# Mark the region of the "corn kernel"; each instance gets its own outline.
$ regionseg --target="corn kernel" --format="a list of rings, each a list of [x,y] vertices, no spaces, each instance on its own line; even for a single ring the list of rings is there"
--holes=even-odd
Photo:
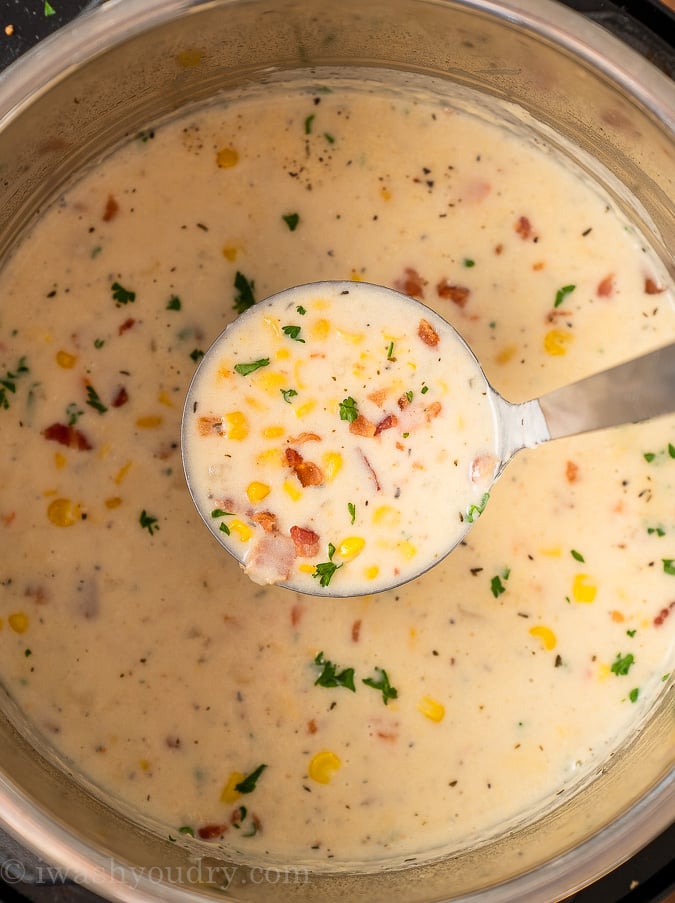
[[[99,449],[97,453],[97,457],[101,460],[103,460],[107,457],[111,450],[111,446],[110,443],[104,443]]]
[[[216,156],[216,161],[219,168],[231,168],[237,165],[239,159],[239,155],[237,151],[230,147],[220,149]]]
[[[139,766],[142,771],[147,772],[149,771],[151,766],[149,760],[145,759],[141,759],[140,761],[139,759]]]
[[[328,452],[323,455],[322,460],[324,467],[324,475],[327,481],[333,481],[341,469],[343,464],[343,458],[341,454],[337,452]]]
[[[537,625],[529,629],[529,634],[534,637],[539,638],[544,648],[549,651],[555,648],[557,641],[555,633],[549,628],[543,625]]]
[[[305,416],[312,411],[316,404],[315,400],[311,400],[299,406],[293,408],[296,417],[301,418]]]
[[[549,557],[561,557],[562,551],[560,547],[552,547],[548,548],[542,548],[538,551],[541,555]]]
[[[365,546],[365,538],[358,536],[352,536],[344,539],[337,547],[337,554],[346,561],[350,560],[358,556],[363,550]]]
[[[337,329],[337,333],[340,338],[353,344],[359,344],[363,341],[364,337],[364,333],[352,333],[345,330]]]
[[[278,318],[269,316],[263,317],[263,322],[270,331],[272,335],[276,338],[282,338],[282,333],[280,325]]]
[[[72,503],[71,499],[57,498],[50,503],[47,510],[47,515],[49,520],[53,525],[61,527],[67,527],[75,524],[80,516],[80,511],[78,506]]]
[[[284,360],[290,358],[290,351],[286,348],[279,348],[275,354],[275,358],[279,360]]]
[[[313,339],[321,340],[327,338],[331,330],[330,322],[324,318],[320,318],[311,326],[310,334]]]
[[[143,429],[154,429],[160,426],[163,421],[163,417],[159,415],[148,415],[138,418],[136,421],[136,426]]]
[[[164,390],[160,390],[158,395],[158,399],[159,403],[164,405],[168,407],[173,407],[174,405],[172,400],[168,393]]]
[[[265,439],[274,439],[282,437],[284,434],[285,430],[283,426],[270,426],[263,429],[262,434]]]
[[[308,776],[316,782],[323,784],[328,784],[334,774],[341,766],[341,761],[337,755],[330,751],[325,750],[319,752],[313,756],[309,763],[308,770]]]
[[[606,663],[600,663],[598,667],[598,678],[601,682],[606,680],[610,676],[611,672],[611,666]]]
[[[417,704],[417,708],[425,717],[434,722],[439,722],[445,717],[445,707],[439,702],[426,694]]]
[[[285,480],[283,484],[283,489],[289,496],[293,501],[299,500],[303,494],[301,489],[297,482],[298,481]]]
[[[246,438],[249,432],[249,426],[246,416],[239,410],[234,412],[226,413],[224,417],[227,427],[225,433],[228,439],[240,441]]]
[[[235,245],[225,245],[222,249],[222,253],[225,258],[233,263],[236,260],[238,249]]]
[[[544,337],[544,349],[549,355],[556,356],[566,355],[567,351],[567,345],[572,342],[574,337],[571,333],[553,329],[546,333]]]
[[[272,371],[263,370],[257,372],[253,378],[258,387],[268,393],[278,397],[279,390],[286,387],[289,379],[284,374]]]
[[[303,573],[313,574],[315,571],[315,565],[307,563],[303,563],[298,565],[298,570]]]
[[[237,784],[241,783],[246,776],[241,773],[236,771],[231,773],[221,792],[220,798],[223,803],[228,804],[234,804],[241,795],[241,793],[235,789]]]
[[[396,526],[400,521],[401,516],[400,511],[388,505],[381,505],[373,512],[372,519],[373,523],[377,525],[382,525],[390,527]]]
[[[231,533],[236,533],[242,542],[249,542],[253,534],[253,531],[251,527],[239,519],[234,519],[228,523]]]
[[[390,190],[384,186],[380,186],[380,195],[383,200],[387,201],[391,199],[392,195]]]
[[[56,355],[56,362],[61,368],[68,369],[72,369],[75,365],[78,357],[63,350],[59,350]]]
[[[114,478],[114,482],[118,485],[123,481],[132,465],[132,461],[128,461],[118,472]]]
[[[412,559],[417,553],[417,549],[410,541],[404,540],[398,544],[398,548],[404,557],[408,559]]]
[[[29,625],[29,617],[23,612],[16,612],[8,615],[8,626],[16,633],[21,634],[25,633]]]
[[[60,452],[56,452],[54,456],[55,465],[59,470],[65,467],[67,463],[66,457]]]
[[[301,359],[296,361],[294,368],[294,386],[297,390],[301,390],[307,388],[307,384],[303,382],[301,375],[301,370],[305,362]]]
[[[350,280],[356,282],[362,282],[363,280],[362,276],[357,272],[354,270],[352,270],[350,276]]]
[[[257,502],[261,501],[270,493],[271,489],[269,485],[258,481],[253,481],[247,486],[246,493],[249,501],[254,504]]]
[[[113,510],[119,507],[122,503],[122,499],[119,497],[109,497],[104,502],[106,509]]]
[[[256,458],[256,465],[261,467],[264,466],[273,466],[282,467],[283,461],[280,450],[277,448],[271,448],[260,453]]]
[[[375,565],[371,565],[364,569],[364,576],[369,580],[374,580],[378,576],[379,572],[379,566]]]
[[[217,380],[221,381],[227,379],[231,377],[233,372],[230,368],[226,363],[222,363],[219,367],[217,373]]]
[[[518,349],[516,345],[511,344],[506,346],[499,351],[495,357],[496,363],[503,365],[509,362],[516,354]]]
[[[580,603],[591,603],[595,600],[597,592],[597,586],[592,582],[590,577],[586,574],[581,573],[576,575],[573,580],[572,590],[572,594],[575,600]]]
[[[251,408],[258,411],[265,411],[269,410],[269,406],[256,397],[250,396],[245,396],[244,399],[245,403]]]

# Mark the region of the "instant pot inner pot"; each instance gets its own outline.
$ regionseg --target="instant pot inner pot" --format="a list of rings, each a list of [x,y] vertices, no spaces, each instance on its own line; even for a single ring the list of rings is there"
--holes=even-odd
[[[0,253],[7,254],[25,228],[75,173],[136,132],[162,120],[188,104],[204,102],[225,91],[264,82],[284,71],[368,67],[428,74],[465,86],[521,106],[550,140],[554,129],[561,145],[577,145],[584,162],[597,158],[610,174],[609,190],[637,218],[668,266],[675,241],[671,202],[673,191],[672,133],[657,111],[658,98],[636,99],[612,78],[613,68],[600,53],[582,41],[575,50],[557,43],[559,22],[581,30],[594,27],[556,8],[531,3],[531,17],[501,13],[487,5],[415,0],[325,3],[320,0],[257,0],[193,5],[131,2],[94,12],[38,49],[5,84],[6,111],[0,134]],[[664,781],[671,763],[672,720],[664,693],[661,708],[581,792],[560,796],[560,804],[546,815],[480,847],[429,865],[359,875],[302,875],[303,880],[254,883],[235,867],[230,888],[238,900],[347,899],[426,901],[453,898],[494,887],[487,899],[542,899],[540,888],[545,885],[551,897],[563,895],[607,870],[665,827],[673,804]],[[113,809],[51,757],[7,698],[0,726],[6,822],[48,860],[74,868],[88,881],[110,876],[111,857],[120,864],[115,879],[167,899],[182,899],[192,877],[204,882],[206,871],[194,869],[195,855]],[[223,898],[224,869],[233,866],[215,854],[200,860],[214,880],[190,892]],[[178,883],[160,888],[142,876],[140,870],[162,869]],[[612,847],[596,836],[612,821]],[[129,895],[107,883],[106,895]],[[532,872],[514,888],[507,881]]]

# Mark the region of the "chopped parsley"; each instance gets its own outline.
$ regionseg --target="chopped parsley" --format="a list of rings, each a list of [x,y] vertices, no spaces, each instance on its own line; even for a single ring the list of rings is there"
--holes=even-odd
[[[182,306],[180,298],[176,295],[172,295],[167,303],[166,308],[168,310],[172,310],[177,311],[181,310],[181,306]]]
[[[234,369],[239,375],[245,376],[257,370],[270,364],[270,358],[262,358],[255,361],[235,365]]]
[[[300,337],[301,327],[296,325],[287,325],[282,328],[283,333],[288,336],[292,339],[299,342],[304,343],[305,339]]]
[[[84,412],[77,407],[79,406],[75,403],[71,403],[67,405],[66,409],[67,422],[68,426],[74,426],[77,422],[78,419]]]
[[[335,138],[332,134],[328,132],[323,132],[324,137],[329,144],[334,144],[335,142]]]
[[[147,529],[151,536],[160,529],[158,522],[158,518],[150,515],[143,509],[139,517],[139,523],[143,529]]]
[[[315,114],[311,114],[305,119],[304,124],[304,134],[309,135],[312,131],[313,122],[315,118]]]
[[[44,5],[44,17],[48,17],[52,16],[56,14],[55,10],[47,0],[45,0]]]
[[[668,447],[668,453],[671,458],[675,459],[675,444],[669,442]]]
[[[97,350],[103,347],[105,343],[105,339],[102,339],[98,338],[94,340],[94,346]]]
[[[502,594],[506,592],[506,589],[502,582],[501,576],[497,575],[491,578],[491,591],[494,597],[497,598]]]
[[[652,452],[646,452],[643,456],[646,462],[649,463],[653,462],[656,457],[656,454]]]
[[[635,688],[631,689],[631,690],[628,697],[631,702],[631,703],[635,703],[637,701],[639,694],[639,688]]]
[[[664,573],[670,575],[675,576],[675,559],[662,559]]]
[[[89,385],[86,387],[87,397],[86,404],[98,411],[99,414],[103,414],[109,409],[102,402],[93,386]]]
[[[659,537],[663,537],[665,534],[665,529],[660,526],[652,527],[647,528],[647,533],[650,535],[656,535]]]
[[[636,635],[636,630],[634,629],[628,629],[630,630],[626,630],[626,634],[630,637],[632,638],[633,637]]]
[[[298,305],[297,307],[296,305],[296,310],[299,315],[304,315],[306,314],[306,310],[302,305]]]
[[[473,523],[483,512],[489,500],[490,494],[487,492],[483,494],[479,503],[468,506],[466,513],[466,518],[469,523]]]
[[[340,419],[351,423],[357,419],[358,415],[358,409],[357,404],[353,397],[349,396],[339,403]]]
[[[348,501],[347,507],[351,520],[352,526],[355,522],[356,514],[356,507],[354,503]]]
[[[194,829],[190,826],[184,825],[186,826],[181,826],[178,830],[179,834],[187,835],[194,838],[195,834]]]
[[[356,691],[354,680],[354,668],[345,668],[338,672],[338,668],[336,664],[324,658],[323,652],[319,652],[314,660],[314,664],[323,669],[313,684],[326,688],[343,687],[353,692]]]
[[[408,403],[412,402],[413,396],[414,395],[413,391],[408,390],[410,391],[406,391],[405,396],[408,402]]]
[[[255,304],[255,299],[254,294],[255,284],[253,280],[249,280],[239,271],[237,270],[234,281],[234,286],[237,291],[234,301],[234,309],[240,314]]]
[[[279,389],[283,397],[285,402],[291,404],[291,399],[299,394],[296,389],[291,388],[289,389]]]
[[[221,518],[234,515],[230,512],[220,508],[216,508],[211,511],[211,518]],[[227,524],[224,521],[219,524],[219,530],[229,536],[231,532]]]
[[[576,286],[577,285],[571,284],[561,287],[556,293],[554,303],[554,308],[559,307],[564,301],[567,296],[575,290]]]
[[[136,297],[136,293],[123,287],[119,282],[115,281],[111,286],[112,296],[118,307],[135,301]]]
[[[583,563],[585,563],[585,559],[583,555],[581,553],[574,549],[572,549],[571,552],[572,557],[577,561]]]
[[[235,790],[240,793],[245,794],[251,793],[255,790],[256,784],[262,773],[267,768],[267,764],[261,764],[241,781],[235,785]]]
[[[10,405],[7,393],[16,394],[16,380],[21,376],[29,372],[29,368],[26,362],[26,357],[21,357],[18,362],[14,371],[7,371],[4,377],[0,377],[0,409],[8,409]]]
[[[343,563],[337,564],[332,560],[336,550],[333,544],[329,542],[328,551],[329,561],[317,564],[312,574],[313,577],[319,579],[320,586],[325,587],[329,585],[337,569],[342,567]]]
[[[394,347],[394,343],[395,342],[391,341],[388,347],[387,354],[387,360],[394,360],[393,353]]]
[[[196,348],[190,353],[190,357],[195,363],[199,360],[204,356],[204,350]]]
[[[291,232],[295,231],[300,221],[300,217],[298,213],[288,214],[282,215],[282,218],[288,227]]]
[[[628,674],[631,667],[634,663],[634,657],[632,653],[630,653],[623,657],[621,653],[617,653],[616,659],[611,666],[611,672],[618,676],[624,676]]]
[[[427,385],[423,385],[421,389],[421,394],[425,394],[429,391],[429,387]]]
[[[377,666],[374,670],[380,674],[380,678],[368,678],[362,679],[362,683],[381,692],[384,704],[387,705],[390,699],[395,699],[399,696],[396,688],[391,686],[387,672]]]
[[[471,268],[475,266],[475,262],[473,259],[469,258],[464,258],[463,263],[464,267],[469,268]]]

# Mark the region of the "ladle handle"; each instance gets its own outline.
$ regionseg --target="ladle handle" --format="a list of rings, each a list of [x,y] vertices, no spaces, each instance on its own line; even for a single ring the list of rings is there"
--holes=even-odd
[[[556,390],[541,397],[539,403],[552,439],[628,423],[635,423],[659,416],[675,412],[675,342],[643,356]]]

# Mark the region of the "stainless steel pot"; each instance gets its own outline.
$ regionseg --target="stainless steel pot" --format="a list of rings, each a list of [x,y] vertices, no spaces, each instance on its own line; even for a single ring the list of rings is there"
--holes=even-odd
[[[339,0],[110,0],[32,51],[0,77],[0,254],[5,254],[66,179],[127,136],[189,103],[206,99],[231,87],[259,82],[278,70],[318,67],[373,66],[428,73],[512,102],[530,115],[547,138],[580,157],[639,223],[674,276],[675,89],[666,77],[598,27],[550,0]],[[536,821],[462,854],[431,865],[367,874],[316,877],[291,866],[266,872],[212,856],[197,860],[180,846],[154,834],[110,806],[48,754],[7,698],[0,719],[0,822],[25,845],[109,899],[181,901],[212,898],[246,900],[393,900],[536,901],[560,899],[608,871],[655,837],[672,821],[675,810],[673,680],[652,715],[582,791],[562,798],[560,806]]]

